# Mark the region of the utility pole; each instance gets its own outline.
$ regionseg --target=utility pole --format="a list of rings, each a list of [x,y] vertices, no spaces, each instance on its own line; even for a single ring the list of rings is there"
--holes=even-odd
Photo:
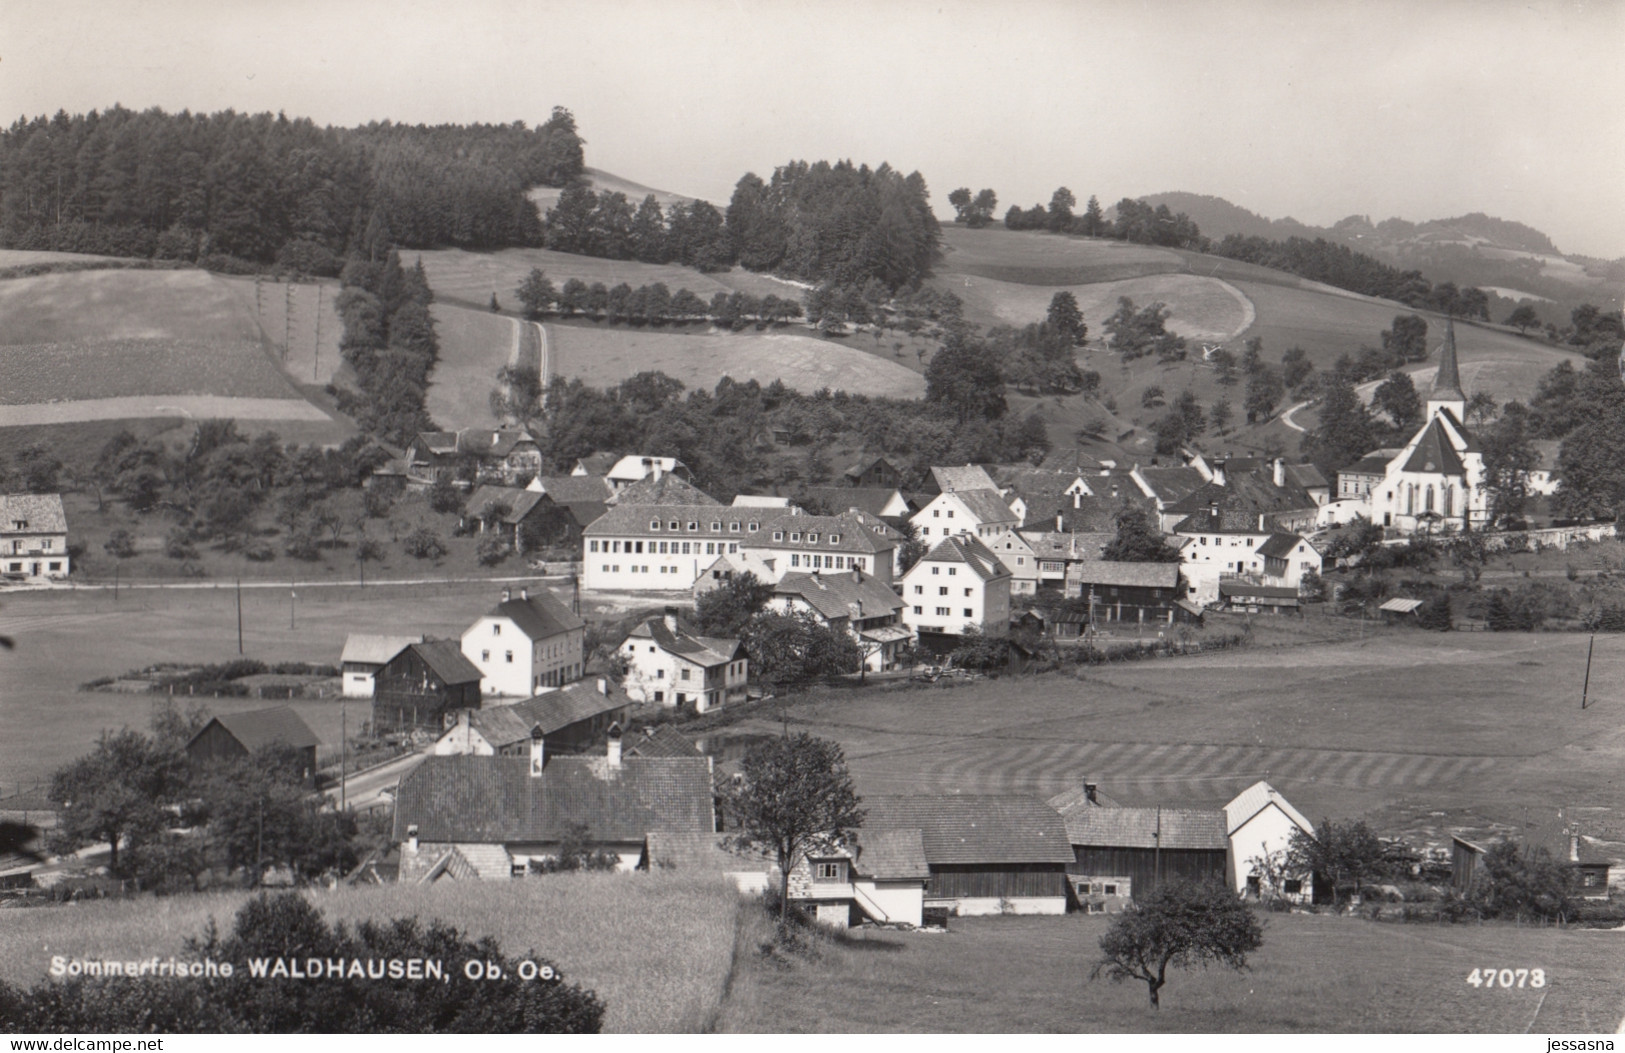
[[[1582,696],[1581,710],[1587,708],[1588,702],[1589,680],[1590,675],[1595,638],[1593,634],[1588,645],[1588,652]]]
[[[313,382],[319,382],[319,363],[321,318],[323,286],[317,282],[317,296],[314,345]]]
[[[290,630],[295,629],[295,606],[296,596],[294,579],[290,577]]]
[[[1154,856],[1153,891],[1160,885],[1161,818],[1161,808],[1159,804],[1156,813],[1156,827],[1154,835]]]
[[[347,756],[347,711],[345,703],[341,701],[341,812],[346,806]]]
[[[291,280],[285,285],[284,312],[284,330],[283,359],[285,363],[290,347],[291,335],[291,321],[293,284]]]
[[[236,581],[237,634],[237,638],[239,655],[244,654],[243,641],[243,627],[241,595],[241,580],[239,576]]]

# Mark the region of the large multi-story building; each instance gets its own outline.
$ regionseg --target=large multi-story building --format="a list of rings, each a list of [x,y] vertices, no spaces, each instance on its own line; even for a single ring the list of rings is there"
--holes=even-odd
[[[585,659],[584,648],[585,623],[565,605],[544,590],[533,595],[523,588],[515,598],[509,589],[503,591],[502,602],[477,620],[461,635],[461,652],[481,673],[481,692],[485,695],[528,697],[581,678]]]
[[[988,635],[1004,635],[1009,629],[1011,576],[996,555],[976,538],[960,534],[940,541],[902,577],[903,623],[917,634],[961,635],[972,629]]]

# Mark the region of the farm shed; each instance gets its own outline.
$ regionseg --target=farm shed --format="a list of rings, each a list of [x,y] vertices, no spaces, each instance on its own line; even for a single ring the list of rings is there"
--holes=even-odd
[[[1074,857],[1066,872],[1079,906],[1089,913],[1123,910],[1131,900],[1145,900],[1161,882],[1173,879],[1225,879],[1229,848],[1224,815],[1221,811],[1154,807],[1102,807],[1086,804],[1069,808],[1063,818]]]
[[[428,730],[439,733],[448,715],[456,710],[480,706],[480,670],[465,658],[456,640],[439,640],[408,644],[376,674],[372,714],[372,729],[375,734]]]
[[[858,831],[851,846],[811,852],[791,874],[788,884],[790,901],[825,925],[847,927],[867,919],[880,923],[920,926],[923,922],[925,888],[931,876],[920,829],[889,829],[877,831]]]
[[[592,681],[578,681],[519,703],[462,710],[433,747],[436,755],[472,754],[529,755],[534,737],[542,735],[547,755],[582,753],[603,746],[611,725],[626,722],[632,703],[620,686],[601,676]],[[687,755],[698,755],[691,745]]]
[[[400,880],[411,882],[431,881],[444,876],[502,880],[528,873],[530,861],[556,857],[561,841],[584,828],[587,849],[617,856],[619,870],[631,870],[642,856],[650,833],[714,833],[715,819],[710,765],[706,758],[622,758],[619,739],[613,739],[604,755],[545,757],[539,739],[531,756],[429,756],[400,778],[391,840],[401,846]]]
[[[422,642],[422,636],[359,634],[350,634],[346,639],[341,658],[344,698],[372,698],[374,691],[376,673],[409,644]]]
[[[1190,620],[1189,611],[1177,603],[1182,596],[1180,585],[1180,566],[1176,563],[1149,563],[1096,560],[1082,560],[1066,565],[1064,593],[1067,597],[1087,600],[1092,622],[1120,622],[1171,624]]]
[[[1239,580],[1226,580],[1219,583],[1220,602],[1227,610],[1274,614],[1288,613],[1301,614],[1301,608],[1298,591],[1295,587],[1259,585]]]
[[[262,749],[278,745],[290,747],[300,754],[303,777],[309,782],[313,782],[316,769],[316,753],[320,740],[291,707],[281,706],[263,709],[215,716],[188,741],[184,750],[193,764],[228,763],[251,756]]]
[[[1417,599],[1399,598],[1393,598],[1384,602],[1379,608],[1385,624],[1394,624],[1400,622],[1415,622],[1417,609],[1424,605],[1425,601]]]
[[[1064,914],[1067,900],[1066,870],[1073,857],[1062,816],[1038,798],[1025,796],[939,794],[865,798],[864,836],[899,830],[919,830],[930,875],[924,891],[924,908],[945,908],[958,915],[1010,913]]]

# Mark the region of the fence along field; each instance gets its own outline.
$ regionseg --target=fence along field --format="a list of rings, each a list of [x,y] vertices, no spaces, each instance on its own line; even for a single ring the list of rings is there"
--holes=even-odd
[[[258,325],[226,282],[202,271],[107,270],[52,274],[0,281],[0,316],[7,320],[0,338],[0,402],[14,408],[0,411],[0,424],[45,423],[152,416],[239,416],[245,419],[327,420],[327,415],[303,399],[268,353]]]

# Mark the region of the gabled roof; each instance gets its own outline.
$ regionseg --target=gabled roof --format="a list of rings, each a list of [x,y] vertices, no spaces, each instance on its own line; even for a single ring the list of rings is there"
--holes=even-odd
[[[625,536],[674,538],[681,534],[684,538],[718,540],[724,535],[730,540],[739,541],[756,535],[748,530],[748,523],[757,523],[759,528],[769,517],[760,509],[725,507],[714,501],[695,503],[643,504],[616,502],[584,529],[586,536]],[[696,524],[694,532],[688,530],[688,523]],[[717,531],[711,529],[711,523],[720,524]],[[679,524],[675,531],[669,526],[672,522]],[[732,524],[739,524],[739,529],[733,531]]]
[[[991,473],[1001,488],[1008,488],[1029,501],[1037,494],[1062,495],[1081,480],[1092,493],[1094,489],[1083,477],[1084,473],[1076,471],[1037,469],[1026,466],[995,466]]]
[[[760,533],[746,540],[751,548],[775,547],[794,548],[801,551],[812,545],[825,551],[873,554],[894,549],[896,532],[878,518],[848,511],[835,516],[818,516],[801,513],[780,513],[764,521]],[[817,542],[806,541],[807,536],[815,533],[820,536]],[[774,532],[784,532],[785,539],[773,540]],[[792,533],[801,535],[801,541],[788,540]]]
[[[560,476],[538,476],[529,484],[528,489],[547,494],[555,503],[566,504],[585,502],[605,503],[614,492],[613,487],[601,476],[589,476],[564,475]]]
[[[1314,825],[1266,781],[1261,780],[1244,790],[1224,806],[1227,833],[1232,835],[1253,818],[1273,804],[1280,807],[1292,822],[1307,832],[1313,833]]]
[[[1228,850],[1228,836],[1225,813],[1217,810],[1141,807],[1118,807],[1114,808],[1074,808],[1063,819],[1071,845],[1110,848]]]
[[[688,633],[680,625],[675,633],[668,627],[662,617],[655,617],[640,623],[629,632],[627,638],[649,639],[662,649],[706,668],[710,668],[734,661],[742,649],[742,642],[736,639],[710,638]]]
[[[697,755],[701,752],[696,744],[670,724],[663,724],[653,727],[645,726],[641,734],[627,734],[623,743],[623,755],[652,757],[687,756]]]
[[[577,681],[554,690],[511,705],[493,706],[469,711],[469,723],[494,749],[501,749],[529,740],[533,729],[539,727],[544,738],[576,723],[631,705],[631,701],[622,688],[612,680],[604,678],[605,692],[599,693],[596,680]],[[690,754],[698,753],[691,748]]]
[[[1117,800],[1099,791],[1097,786],[1095,801],[1090,801],[1083,787],[1080,783],[1048,799],[1047,803],[1064,817],[1074,810],[1080,808],[1113,808],[1121,806]]]
[[[216,716],[188,742],[195,741],[210,725],[219,724],[250,752],[278,743],[297,748],[319,746],[320,740],[291,706],[280,706]]]
[[[1018,518],[996,489],[981,489],[979,490],[957,490],[948,496],[959,501],[971,515],[975,517],[979,524],[1016,523]]]
[[[423,636],[360,634],[351,634],[347,637],[341,656],[341,663],[353,663],[383,665],[410,644],[420,642]]]
[[[1354,464],[1340,470],[1339,474],[1354,474],[1382,476],[1386,474],[1389,463],[1402,451],[1398,449],[1388,448],[1378,450],[1368,454]]]
[[[857,850],[852,861],[852,869],[857,875],[882,880],[924,880],[929,878],[930,872],[924,845],[923,834],[920,829],[899,829],[873,830],[861,829],[856,834]]]
[[[548,760],[540,776],[531,776],[528,756],[447,755],[427,757],[401,777],[396,797],[393,840],[404,841],[413,825],[422,841],[461,843],[547,842],[560,840],[574,824],[583,824],[594,841],[639,841],[652,831],[704,833],[715,829],[710,768],[706,758],[624,758],[617,769],[603,756],[557,756]]]
[[[860,610],[859,617],[866,619],[894,613],[906,605],[889,585],[872,576],[857,570],[807,573],[795,572],[786,573],[774,587],[775,596],[800,597],[827,620],[850,617],[852,605],[857,604]]]
[[[611,452],[596,452],[578,459],[574,467],[578,471],[583,475],[603,477],[620,460],[621,455]],[[576,470],[571,473],[576,475]]]
[[[530,640],[535,641],[585,627],[583,620],[545,589],[526,597],[513,597],[500,603],[484,616],[494,618],[505,618],[513,622]]]
[[[1166,514],[1188,514],[1217,505],[1223,510],[1257,514],[1317,508],[1313,498],[1306,490],[1289,479],[1280,487],[1273,485],[1273,467],[1265,467],[1253,472],[1227,472],[1224,486],[1212,481],[1163,508]]]
[[[658,468],[663,475],[679,471],[688,472],[687,466],[680,460],[672,457],[647,456],[631,454],[622,457],[604,474],[611,479],[627,479],[644,481]]]
[[[1092,559],[1068,562],[1067,578],[1088,585],[1119,586],[1161,588],[1177,588],[1180,574],[1180,564],[1174,562],[1158,563],[1114,561]]]
[[[841,512],[854,508],[874,516],[880,516],[895,499],[902,499],[901,492],[897,488],[874,487],[808,487],[805,492],[808,498],[823,502],[826,506]]]
[[[1284,558],[1292,553],[1300,543],[1308,544],[1306,539],[1296,534],[1278,532],[1272,534],[1256,551],[1267,558]]]
[[[1038,495],[1025,499],[1027,504],[1025,523],[1053,530],[1056,518],[1060,516],[1063,532],[1102,532],[1115,534],[1115,520],[1120,511],[1127,507],[1135,507],[1154,515],[1156,511],[1155,502],[1132,487],[1123,487],[1117,496],[1102,493],[1094,496]]]
[[[447,456],[457,453],[457,433],[453,431],[423,431],[418,433],[411,446],[420,447],[432,455]]]
[[[1465,476],[1465,467],[1452,443],[1439,414],[1432,418],[1415,444],[1402,469],[1407,472],[1436,473],[1448,476]]]
[[[435,640],[409,644],[404,650],[414,651],[431,670],[447,684],[463,684],[480,681],[482,674],[461,652],[459,640]]]
[[[946,563],[962,563],[968,565],[972,571],[985,581],[1011,577],[1009,572],[995,554],[976,538],[968,535],[958,535],[938,542],[915,566],[929,562]],[[915,573],[912,567],[910,573]]]
[[[1289,481],[1307,490],[1317,488],[1329,488],[1329,483],[1321,471],[1312,463],[1284,465],[1284,472]]]
[[[628,505],[666,505],[675,504],[721,506],[718,501],[675,474],[666,473],[657,478],[645,478],[622,489],[607,501],[617,506]]]
[[[646,840],[644,862],[650,870],[669,869],[680,871],[715,873],[765,873],[776,868],[774,862],[762,849],[743,850],[732,844],[728,837],[714,833],[651,831]]]
[[[1097,532],[1077,532],[1069,533],[1021,528],[1019,532],[1038,559],[1052,560],[1099,559],[1101,552],[1115,537],[1115,533]]]
[[[1139,475],[1151,489],[1153,498],[1165,504],[1175,502],[1203,487],[1208,481],[1198,469],[1186,466],[1176,467],[1146,467],[1137,469]]]
[[[893,473],[898,473],[898,469],[882,456],[877,456],[864,459],[849,467],[843,472],[843,476],[855,479],[860,477],[878,464],[882,464]]]
[[[536,440],[529,432],[522,429],[466,428],[457,433],[456,447],[458,452],[484,457],[505,457],[521,444],[535,444]]]
[[[64,533],[67,529],[66,519],[60,495],[53,494],[12,494],[0,495],[0,534],[27,533]],[[26,521],[26,526],[20,531],[13,525],[18,521]]]
[[[992,490],[997,491],[998,487],[987,471],[978,465],[968,464],[961,467],[930,467],[930,473],[941,492],[972,490]]]
[[[864,836],[887,830],[920,830],[926,861],[931,865],[1020,863],[1070,863],[1074,858],[1062,816],[1037,797],[1021,796],[939,794],[911,796],[868,797],[861,803],[866,813],[862,829]]]
[[[523,488],[481,485],[472,493],[465,506],[465,518],[482,520],[493,507],[506,506],[508,510],[501,518],[503,523],[513,525],[522,521],[538,504],[548,498],[543,493]]]

